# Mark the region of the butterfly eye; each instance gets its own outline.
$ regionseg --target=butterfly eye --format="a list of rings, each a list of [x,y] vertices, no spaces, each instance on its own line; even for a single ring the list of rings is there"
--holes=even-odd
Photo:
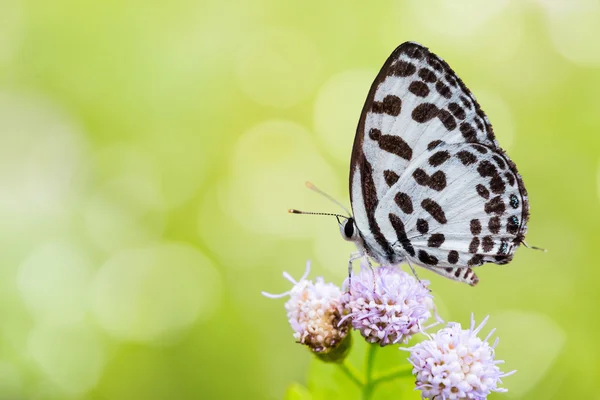
[[[345,224],[344,227],[344,233],[343,231],[346,240],[351,240],[353,237],[355,229],[354,228],[354,222],[353,218],[348,218],[350,219],[347,219]]]

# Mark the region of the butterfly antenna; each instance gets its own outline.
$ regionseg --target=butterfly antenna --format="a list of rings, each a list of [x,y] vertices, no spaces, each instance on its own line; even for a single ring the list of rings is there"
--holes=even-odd
[[[338,219],[338,223],[341,223],[339,218],[349,219],[347,218],[349,217],[339,214],[332,213],[314,212],[310,212],[302,211],[295,209],[290,209],[289,208],[288,213],[297,214],[318,215],[334,216]]]
[[[305,183],[306,187],[325,197],[342,208],[347,214],[347,216],[351,216],[352,214],[350,211],[339,202],[331,196],[315,186],[315,185],[308,181],[306,182]],[[349,217],[344,217],[347,218]]]
[[[525,247],[530,249],[537,250],[545,252],[547,252],[547,250],[546,249],[534,246],[529,246],[525,241],[521,241],[521,242]]]

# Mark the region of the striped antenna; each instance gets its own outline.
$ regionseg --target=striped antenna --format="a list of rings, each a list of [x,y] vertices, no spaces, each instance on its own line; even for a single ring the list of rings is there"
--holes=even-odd
[[[348,219],[349,217],[343,215],[332,213],[314,212],[310,212],[302,211],[295,209],[290,209],[289,208],[288,213],[297,214],[318,215],[335,216],[338,221],[338,223],[341,223],[340,218]]]

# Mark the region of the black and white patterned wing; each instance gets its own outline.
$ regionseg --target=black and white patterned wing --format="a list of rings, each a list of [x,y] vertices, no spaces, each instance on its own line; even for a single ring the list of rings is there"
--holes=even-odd
[[[507,263],[525,234],[528,214],[527,196],[522,180],[515,167],[498,145],[489,122],[473,95],[445,62],[421,45],[409,41],[399,46],[387,60],[372,86],[363,109],[354,144],[351,162],[350,189],[354,217],[368,254],[381,263],[398,263],[408,256],[416,263],[456,280],[471,282],[453,268],[466,268],[486,262]],[[519,204],[513,213],[519,218],[517,232],[502,236],[499,232],[476,237],[482,242],[485,236],[491,236],[495,246],[487,251],[469,252],[473,236],[469,225],[471,220],[497,217],[504,221],[509,217],[507,205],[513,204],[511,194]],[[413,213],[403,213],[398,196],[407,198],[412,203]],[[501,201],[507,211],[491,215],[485,211]],[[445,235],[444,246],[429,246],[429,242],[437,245],[435,233]],[[426,233],[420,233],[417,226],[419,219],[430,225]],[[435,214],[438,209],[445,214],[445,222],[436,221]],[[481,185],[489,192],[487,199],[476,191]],[[508,240],[505,254],[491,254],[505,248],[504,240]],[[404,248],[410,245],[416,250],[414,256]],[[474,160],[470,163],[466,154],[473,154]],[[452,263],[457,252],[458,260]],[[506,190],[500,194],[500,186]]]
[[[526,230],[527,210],[518,182],[520,177],[510,166],[510,160],[490,147],[473,143],[459,143],[449,144],[443,142],[422,153],[410,163],[404,174],[381,200],[374,214],[385,237],[396,253],[401,253],[412,262],[452,279],[472,284],[477,283],[477,278],[469,267],[475,267],[487,262],[502,264],[510,262],[517,247],[523,239]]]

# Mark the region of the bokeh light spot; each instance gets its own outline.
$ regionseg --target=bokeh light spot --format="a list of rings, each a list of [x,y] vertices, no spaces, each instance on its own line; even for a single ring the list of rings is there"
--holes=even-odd
[[[199,318],[207,319],[220,303],[220,277],[211,263],[201,252],[188,245],[171,243],[120,252],[107,261],[96,274],[92,289],[92,307],[99,324],[117,339],[145,342],[167,339],[172,339],[174,335],[187,328]]]
[[[233,151],[231,167],[232,174],[223,200],[225,209],[242,225],[252,231],[271,234],[301,235],[310,226],[300,221],[292,221],[286,210],[293,208],[321,211],[331,210],[340,211],[327,200],[306,189],[304,181],[311,181],[335,197],[340,198],[338,190],[340,183],[331,168],[319,154],[308,132],[300,125],[287,121],[276,120],[265,122],[248,131],[240,138]]]
[[[104,351],[101,343],[94,332],[85,326],[63,327],[53,327],[42,325],[35,328],[31,333],[28,339],[28,347],[32,357],[41,370],[52,383],[72,395],[84,393],[95,385],[101,375],[105,362]]]
[[[125,247],[142,245],[157,239],[163,233],[165,222],[165,206],[161,189],[160,179],[142,153],[128,146],[115,146],[104,150],[98,154],[95,160],[95,167],[104,174],[94,186],[94,190],[89,196],[84,206],[84,217],[85,227],[93,243],[99,248],[106,251],[114,251]]]
[[[590,39],[597,37],[600,33],[598,22],[600,18],[600,2],[595,0],[552,1],[537,0],[546,12],[549,35],[555,47],[562,56],[574,63],[582,65],[595,66],[600,65],[600,46],[590,44]]]
[[[550,317],[540,313],[512,310],[508,310],[492,316],[491,322],[497,329],[497,336],[501,338],[498,351],[501,355],[500,359],[506,360],[506,370],[517,369],[518,373],[506,379],[511,397],[521,398],[540,381],[552,366],[553,362],[561,352],[566,341],[566,335],[563,329]],[[501,345],[503,343],[511,343],[510,347]]]
[[[263,32],[250,39],[246,47],[242,50],[238,60],[236,70],[238,79],[242,89],[250,99],[260,104],[273,107],[286,108],[295,104],[311,93],[315,87],[320,70],[320,58],[314,46],[305,35],[300,32],[289,29],[272,29]]]
[[[351,139],[355,135],[361,111],[370,87],[376,75],[376,71],[346,71],[331,77],[320,89],[315,103],[314,114],[314,123],[316,131],[330,153],[340,162],[349,163],[352,143]]]
[[[164,132],[155,138],[152,150],[160,169],[160,183],[165,204],[170,209],[178,207],[195,196],[201,184],[206,177],[211,154],[211,146],[206,146],[203,137],[196,132],[192,135],[183,135],[175,139],[170,132]]]
[[[20,266],[17,279],[21,294],[36,318],[49,325],[73,324],[82,320],[87,310],[87,296],[92,266],[89,258],[81,246],[65,241],[54,240],[44,243],[33,249]]]
[[[503,11],[510,2],[510,0],[494,0],[483,2],[476,0],[455,0],[451,2],[443,0],[435,0],[428,2],[427,7],[424,7],[422,2],[416,0],[412,0],[406,3],[397,3],[405,10],[404,14],[413,15],[417,17],[420,30],[434,32],[440,35],[445,36],[462,37],[471,34],[480,27],[484,27],[490,18]]]
[[[0,171],[0,218],[2,222],[0,232],[13,238],[18,231],[27,234],[33,229],[37,235],[43,227],[63,217],[77,196],[80,188],[76,179],[77,171],[82,168],[85,148],[81,133],[67,115],[58,107],[46,99],[36,95],[13,92],[0,92]]]

